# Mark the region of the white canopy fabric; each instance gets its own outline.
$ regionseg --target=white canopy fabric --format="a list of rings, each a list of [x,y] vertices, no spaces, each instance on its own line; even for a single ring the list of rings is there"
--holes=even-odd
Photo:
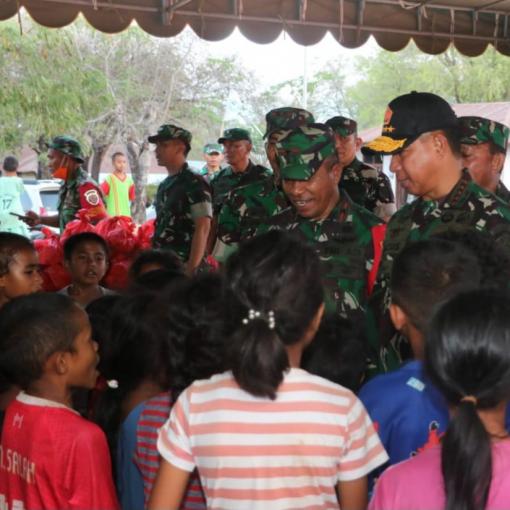
[[[434,54],[443,53],[451,43],[462,53],[469,56],[480,55],[490,43],[503,54],[510,55],[510,0],[423,0],[419,2],[410,2],[403,0],[0,0],[0,21],[15,15],[20,7],[24,7],[37,22],[48,27],[62,27],[73,22],[80,11],[92,26],[103,32],[116,33],[126,29],[134,19],[142,29],[155,36],[170,37],[179,34],[187,24],[203,39],[214,41],[227,37],[236,26],[249,39],[258,43],[272,43],[284,29],[298,44],[309,45],[319,42],[328,30],[344,47],[353,48],[363,45],[372,34],[382,48],[392,51],[401,50],[412,38],[424,53]]]

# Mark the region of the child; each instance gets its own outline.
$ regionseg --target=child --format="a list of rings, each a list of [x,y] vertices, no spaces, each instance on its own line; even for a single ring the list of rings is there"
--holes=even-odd
[[[395,464],[414,455],[429,442],[437,441],[438,435],[445,430],[448,423],[448,410],[443,398],[423,373],[424,334],[427,324],[437,305],[460,291],[480,286],[482,275],[480,266],[475,254],[461,244],[443,240],[435,239],[412,243],[405,247],[396,258],[392,270],[391,283],[392,303],[390,307],[390,315],[394,325],[409,340],[415,360],[407,363],[397,370],[374,378],[364,385],[359,395],[373,421],[377,424],[379,435],[390,458],[389,464]]]
[[[272,231],[248,241],[228,260],[225,271],[226,283],[225,311],[230,371],[194,383],[181,394],[159,436],[158,449],[163,459],[149,503],[149,509],[178,509],[191,472],[197,467],[209,508],[235,509],[347,508],[351,510],[365,509],[367,503],[366,474],[387,460],[387,456],[362,405],[349,390],[299,369],[302,352],[317,332],[324,308],[318,258],[311,249],[284,231]]]
[[[37,253],[32,244],[26,237],[14,233],[0,232],[0,309],[8,302],[16,297],[41,291],[42,281]],[[20,389],[0,376],[0,421],[7,406],[15,397]]]
[[[70,274],[72,283],[58,292],[70,297],[78,304],[84,308],[92,301],[105,295],[114,293],[99,284],[107,272],[109,265],[109,251],[106,241],[100,236],[91,232],[84,232],[69,237],[64,244],[64,265]]]
[[[9,156],[4,159],[3,166],[3,173],[0,179],[0,231],[5,232],[17,233],[29,238],[29,232],[27,226],[17,215],[25,215],[21,201],[21,196],[25,191],[24,185],[22,179],[16,175],[19,164],[17,159],[13,156]]]
[[[146,400],[162,392],[170,386],[169,379],[172,373],[171,366],[180,356],[181,349],[176,347],[169,337],[170,327],[163,311],[168,305],[165,301],[158,302],[155,295],[144,294],[121,297],[116,303],[111,313],[110,338],[103,346],[102,374],[110,381],[114,380],[116,384],[106,389],[98,398],[95,410],[95,420],[106,433],[116,469],[117,488],[123,508],[144,509],[143,483],[140,476],[135,476],[132,458],[134,453],[137,421],[143,404]]]
[[[40,274],[40,267],[37,254],[31,242],[24,236],[17,234],[4,232],[0,232],[0,308],[13,298],[23,295],[38,292],[42,286],[42,278]]]
[[[184,274],[184,266],[181,260],[173,250],[166,250],[152,249],[143,251],[135,258],[129,270],[129,274],[131,282],[135,282],[142,276],[147,273],[157,270],[165,270],[173,273]]]
[[[507,291],[485,289],[472,291],[456,296],[440,309],[432,322],[425,346],[425,364],[431,379],[445,397],[451,410],[451,420],[440,445],[430,448],[414,458],[387,469],[377,483],[374,496],[370,506],[371,510],[425,510],[436,509],[457,510],[482,509],[501,510],[509,508],[510,494],[510,439],[504,423],[506,406],[510,393],[510,296]]]
[[[334,382],[357,393],[362,383],[366,369],[367,357],[367,348],[363,341],[362,334],[355,331],[351,322],[338,316],[331,315],[324,317],[314,341],[304,350],[301,366],[306,371]]]
[[[116,509],[118,505],[110,472],[111,467],[105,436],[97,426],[80,417],[71,407],[71,388],[93,388],[97,377],[97,345],[91,338],[91,330],[86,314],[69,298],[56,294],[37,294],[18,298],[7,304],[0,312],[0,372],[23,390],[7,408],[2,434],[0,473],[0,493],[7,508],[48,509]]]
[[[164,392],[146,401],[141,411],[136,428],[136,449],[134,459],[137,467],[143,479],[146,506],[155,480],[160,461],[156,444],[158,432],[168,418],[172,405],[181,392],[195,380],[209,377],[223,371],[224,359],[223,316],[222,278],[215,274],[205,274],[193,278],[168,295],[166,310],[169,326],[168,332],[173,344],[181,346],[182,356],[172,356],[171,387]],[[206,510],[205,499],[196,470],[191,477],[180,509]],[[123,509],[137,507],[132,503],[125,505]]]

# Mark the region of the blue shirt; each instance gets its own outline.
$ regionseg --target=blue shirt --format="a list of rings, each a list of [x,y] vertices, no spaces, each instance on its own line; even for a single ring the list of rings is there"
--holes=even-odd
[[[382,442],[389,456],[389,466],[409,458],[415,454],[429,442],[435,442],[440,434],[444,432],[449,422],[448,408],[444,398],[423,373],[423,364],[419,361],[411,361],[395,371],[375,377],[366,383],[362,388],[358,396],[366,408],[377,429]]]
[[[136,428],[139,417],[144,406],[144,401],[132,410],[121,425],[118,436],[116,465],[117,489],[122,510],[139,510],[145,507],[143,484],[141,474],[133,459],[136,445]]]

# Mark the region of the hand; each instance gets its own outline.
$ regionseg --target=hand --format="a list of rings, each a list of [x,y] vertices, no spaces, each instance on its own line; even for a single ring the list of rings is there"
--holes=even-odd
[[[41,219],[39,215],[32,211],[28,211],[25,217],[21,219],[31,227],[41,224]]]

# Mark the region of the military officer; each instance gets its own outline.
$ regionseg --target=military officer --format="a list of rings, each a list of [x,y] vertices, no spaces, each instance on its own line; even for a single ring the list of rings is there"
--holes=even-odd
[[[463,166],[467,168],[473,180],[481,187],[495,194],[510,205],[510,193],[501,180],[501,174],[505,161],[510,129],[501,123],[485,118],[474,116],[459,117],[462,159]]]
[[[323,282],[325,287],[327,311],[348,319],[358,325],[364,321],[366,301],[374,282],[385,226],[381,220],[364,208],[353,202],[338,186],[341,174],[341,168],[336,155],[332,129],[323,124],[310,124],[291,131],[277,143],[283,189],[291,204],[287,209],[269,219],[266,225],[261,225],[259,232],[275,228],[291,231],[315,248],[321,260]]]
[[[218,221],[217,239],[213,254],[219,262],[225,262],[228,255],[237,249],[238,243],[253,236],[260,224],[273,215],[288,207],[289,203],[281,188],[280,181],[280,171],[277,157],[276,142],[292,130],[302,125],[314,122],[313,114],[300,108],[283,107],[269,111],[266,115],[266,131],[263,137],[267,139],[266,146],[266,153],[274,174],[264,179],[235,189],[227,195],[219,214]]]
[[[450,105],[436,94],[412,92],[398,97],[390,102],[386,111],[381,136],[366,145],[364,150],[393,156],[390,167],[403,188],[418,198],[392,215],[387,227],[382,261],[373,296],[374,306],[381,306],[383,321],[378,327],[383,367],[388,368],[389,352],[396,346],[389,344],[394,335],[394,330],[390,327],[387,312],[391,299],[388,286],[393,259],[408,242],[424,239],[447,232],[461,232],[473,229],[487,231],[504,251],[510,253],[510,207],[476,184],[467,171],[462,169],[458,120]]]
[[[166,124],[159,127],[157,134],[149,137],[148,141],[156,145],[156,157],[159,165],[166,167],[168,175],[160,184],[157,191],[155,204],[156,212],[155,231],[153,239],[153,247],[173,250],[186,264],[186,270],[189,275],[193,274],[204,258],[211,223],[212,211],[210,190],[209,186],[202,177],[192,172],[185,159],[191,148],[190,144],[192,137],[190,132],[178,126],[170,124]]]
[[[223,145],[216,143],[209,143],[204,146],[203,151],[203,155],[206,163],[200,171],[200,175],[201,175],[209,182],[216,176],[221,169],[221,166],[224,158],[223,151]]]
[[[241,186],[264,180],[271,175],[271,171],[263,166],[254,164],[250,159],[250,153],[252,149],[252,142],[250,134],[247,130],[239,128],[232,128],[224,131],[223,136],[218,139],[218,143],[222,144],[224,148],[224,153],[228,166],[222,169],[211,182],[213,197],[213,205],[214,215],[218,214],[228,193]]]
[[[53,177],[63,180],[59,193],[58,210],[58,216],[40,216],[32,211],[27,213],[28,218],[27,223],[32,226],[39,224],[44,224],[50,226],[59,227],[62,232],[68,223],[76,218],[78,210],[85,210],[87,219],[93,224],[107,216],[102,194],[99,186],[87,173],[83,168],[84,158],[79,141],[67,135],[56,136],[48,146],[48,158],[49,168]]]
[[[364,207],[385,221],[389,219],[396,209],[394,195],[389,178],[381,171],[357,159],[356,154],[360,147],[362,141],[357,134],[357,123],[352,119],[341,116],[335,116],[326,121],[326,125],[330,126],[335,134],[335,142],[337,154],[342,169],[342,173],[339,185],[350,197],[356,203]]]

